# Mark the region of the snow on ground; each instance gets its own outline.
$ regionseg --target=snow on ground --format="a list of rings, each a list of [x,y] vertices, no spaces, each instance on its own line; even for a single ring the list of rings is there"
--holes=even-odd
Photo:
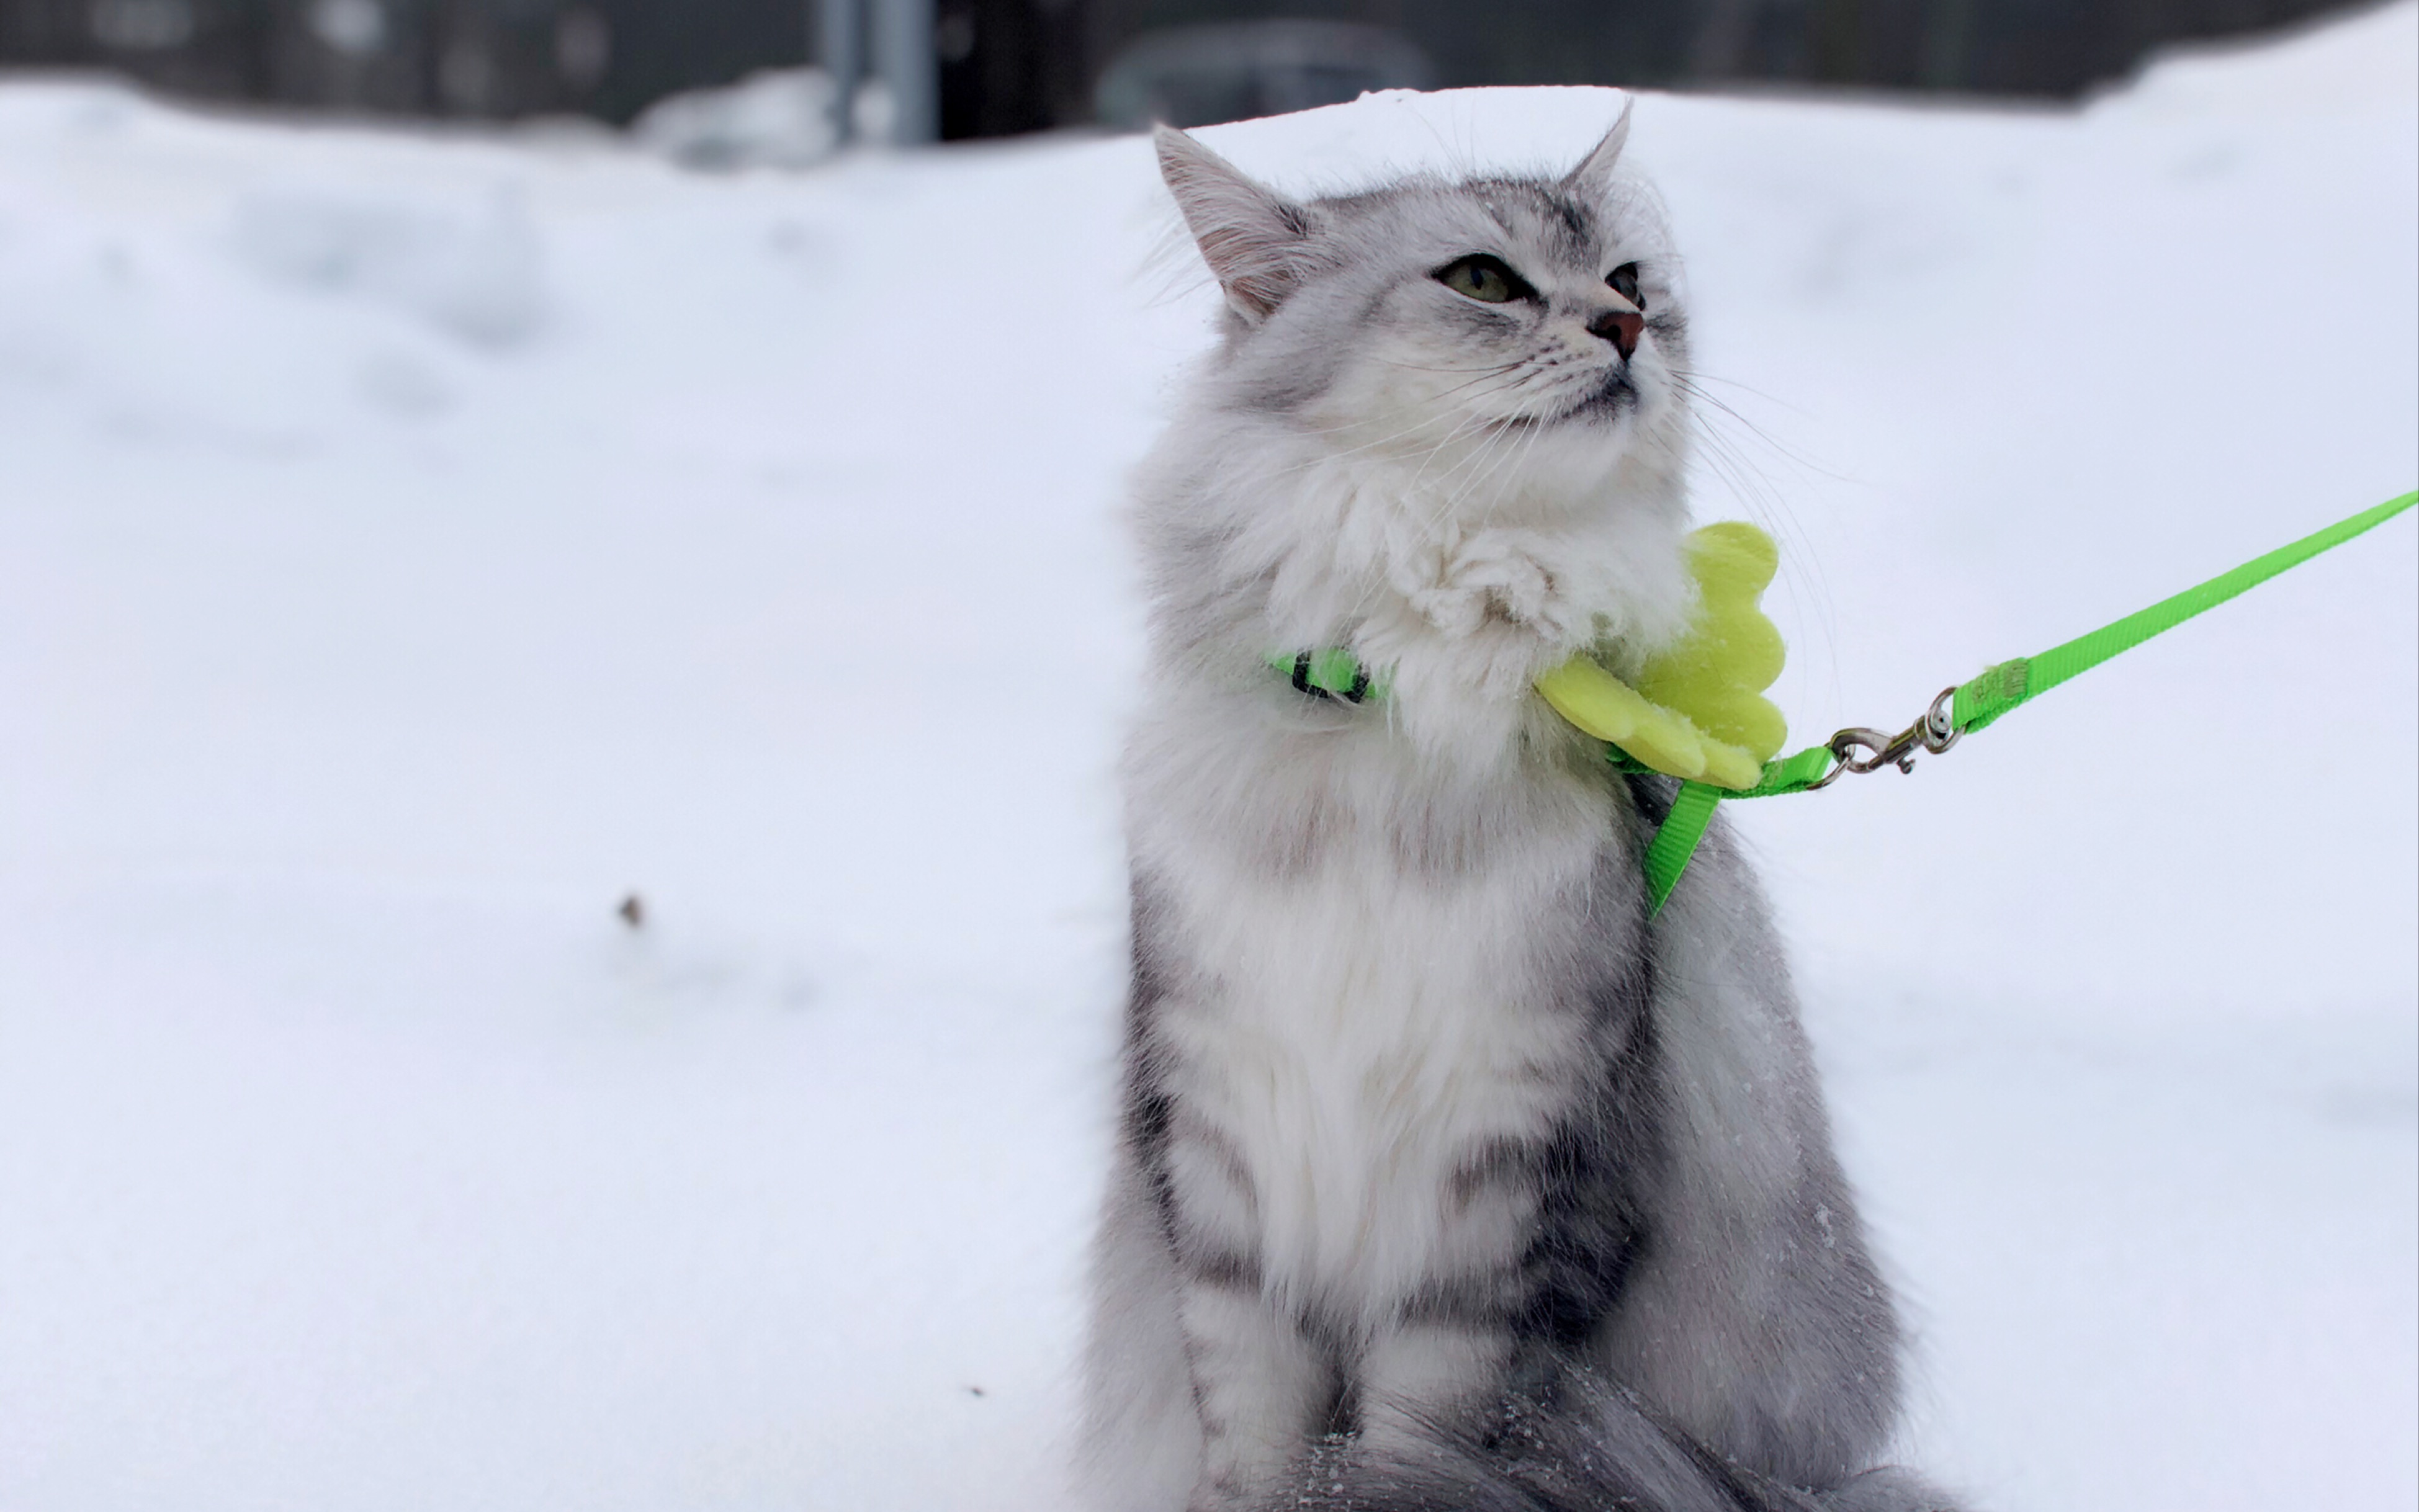
[[[1104,1145],[1121,919],[1111,770],[1120,714],[1143,697],[1117,491],[1206,329],[1208,292],[1142,271],[1166,220],[1141,142],[1081,141],[846,161],[809,174],[697,177],[595,143],[455,139],[197,118],[89,85],[0,85],[0,1509],[1055,1509],[1079,1247]],[[1843,1137],[1920,1332],[1915,1453],[2003,1512],[2409,1508],[2419,1494],[2419,1091],[2414,1091],[2419,606],[2409,518],[2048,698],[1922,770],[1741,810],[1796,937]],[[2048,644],[2410,486],[2419,469],[2419,8],[2405,3],[2264,51],[2181,60],[2077,114],[1650,97],[1633,149],[1660,171],[1691,258],[1704,366],[1721,383],[1703,507],[1782,529],[1797,733],[1909,719],[1941,685]],[[1394,98],[1209,133],[1250,167],[1303,189],[1414,165],[1568,161],[1616,108],[1601,90]]]

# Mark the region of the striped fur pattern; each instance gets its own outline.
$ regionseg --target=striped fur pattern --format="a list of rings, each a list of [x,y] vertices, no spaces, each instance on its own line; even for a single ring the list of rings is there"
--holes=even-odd
[[[1638,859],[1670,784],[1621,777],[1529,691],[1531,677],[1583,646],[1620,661],[1672,637],[1691,609],[1679,562],[1687,428],[1685,298],[1656,199],[1619,162],[1626,119],[1564,177],[1410,180],[1367,193],[1296,202],[1256,183],[1179,132],[1160,135],[1163,171],[1227,301],[1223,342],[1140,478],[1138,517],[1152,593],[1153,698],[1132,739],[1124,776],[1132,865],[1132,970],[1121,1141],[1095,1254],[1083,1482],[1097,1512],[1638,1508],[1647,1512],[1946,1512],[1949,1502],[1880,1460],[1896,1415],[1899,1332],[1831,1144],[1780,949],[1749,870],[1718,825],[1670,907],[1650,919]],[[1306,697],[1268,664],[1271,650],[1346,648],[1390,681],[1384,702]],[[1447,285],[1438,271],[1478,254],[1502,260],[1526,293],[1487,301]]]

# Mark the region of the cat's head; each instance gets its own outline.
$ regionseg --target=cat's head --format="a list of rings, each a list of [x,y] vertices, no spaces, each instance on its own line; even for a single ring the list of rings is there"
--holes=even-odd
[[[1297,201],[1256,182],[1184,133],[1162,127],[1156,138],[1162,172],[1227,303],[1225,341],[1214,381],[1222,403],[1284,418],[1345,448],[1472,469],[1509,460],[1514,470],[1561,471],[1582,486],[1624,459],[1648,455],[1676,471],[1685,427],[1686,323],[1674,259],[1656,199],[1620,162],[1628,124],[1627,109],[1604,139],[1562,177],[1413,177],[1369,192]]]

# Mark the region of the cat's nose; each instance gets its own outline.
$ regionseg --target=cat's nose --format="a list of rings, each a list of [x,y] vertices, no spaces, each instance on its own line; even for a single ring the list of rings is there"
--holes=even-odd
[[[1634,310],[1614,310],[1602,313],[1589,322],[1587,329],[1591,333],[1612,343],[1624,360],[1627,361],[1633,355],[1644,324],[1643,315]]]

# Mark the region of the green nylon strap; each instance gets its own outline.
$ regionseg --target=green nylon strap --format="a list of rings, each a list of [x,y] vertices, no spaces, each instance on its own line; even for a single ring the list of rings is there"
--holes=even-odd
[[[1643,862],[1649,887],[1652,911],[1658,912],[1691,858],[1723,795],[1723,790],[1697,781],[1682,781],[1664,820],[1648,846]]]
[[[1985,728],[2022,703],[2180,624],[2368,531],[2419,503],[2419,490],[2399,496],[2037,656],[1996,664],[1954,691],[1952,723],[1960,735]],[[1653,906],[1658,911],[1684,872],[1721,797],[1761,797],[1806,791],[1827,779],[1840,759],[1826,744],[1766,764],[1762,780],[1752,789],[1733,793],[1694,782],[1684,782],[1646,854],[1645,866]],[[1616,764],[1626,770],[1636,765],[1616,754]]]
[[[1389,689],[1383,677],[1374,677],[1348,650],[1332,648],[1293,654],[1271,654],[1266,658],[1271,667],[1287,675],[1298,690],[1357,703],[1372,699],[1382,699]]]
[[[2095,631],[2030,658],[1999,664],[1956,689],[1953,724],[1961,733],[1982,729],[2025,702],[2221,603],[2380,524],[2419,502],[2419,490],[2393,499]]]

